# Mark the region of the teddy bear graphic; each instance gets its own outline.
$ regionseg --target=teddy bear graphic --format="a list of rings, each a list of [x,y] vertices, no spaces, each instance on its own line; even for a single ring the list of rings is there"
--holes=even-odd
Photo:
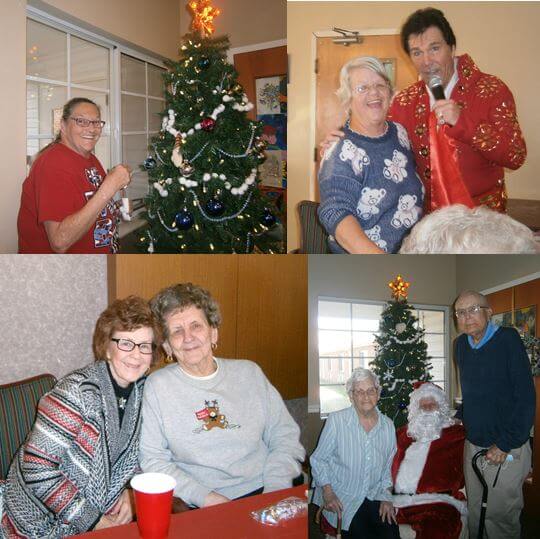
[[[382,228],[378,225],[376,225],[369,229],[365,230],[366,236],[377,245],[377,246],[387,252],[387,242],[381,238],[380,232]]]
[[[401,124],[396,122],[395,124],[397,129],[397,133],[398,139],[401,145],[408,150],[410,150],[410,143],[408,135],[406,130]]]
[[[370,219],[374,215],[378,214],[380,212],[378,205],[385,196],[387,192],[384,188],[379,189],[364,187],[361,192],[361,197],[357,205],[357,213],[361,219],[366,220]]]
[[[400,183],[407,177],[407,173],[406,166],[408,161],[406,156],[402,153],[395,149],[393,152],[392,160],[388,159],[384,159],[385,166],[383,172],[384,177],[393,181],[396,183]]]
[[[193,431],[195,433],[199,433],[203,431],[209,431],[215,428],[227,429],[238,428],[239,425],[230,424],[225,415],[220,413],[220,409],[217,400],[205,400],[205,404],[204,408],[194,413],[198,420],[203,422],[203,425]]]
[[[399,199],[396,210],[391,221],[391,225],[395,228],[398,229],[403,226],[406,228],[410,228],[419,220],[421,209],[418,205],[416,207],[417,195],[406,194],[399,196]]]
[[[354,145],[349,139],[345,139],[342,145],[340,155],[340,159],[344,162],[350,160],[353,171],[356,175],[360,175],[363,171],[363,167],[370,163],[370,159],[365,150]]]

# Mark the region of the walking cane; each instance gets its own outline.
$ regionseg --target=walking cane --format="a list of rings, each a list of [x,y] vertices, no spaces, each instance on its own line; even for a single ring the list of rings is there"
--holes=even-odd
[[[472,459],[472,467],[483,488],[481,509],[479,523],[477,539],[483,539],[484,530],[487,507],[488,493],[488,486],[480,470],[479,470],[477,462],[479,458],[486,455],[489,449],[482,449],[475,454]],[[494,480],[493,487],[495,487],[500,473],[501,465],[500,465]],[[507,463],[513,460],[512,454],[508,454],[506,458]]]
[[[342,518],[341,513],[338,513],[337,518],[337,527],[334,531],[336,532],[335,539],[342,539],[341,529],[342,527]],[[325,517],[322,515],[323,507],[319,507],[315,517],[315,521],[320,527],[321,523],[321,517]],[[328,526],[332,526],[328,523],[327,524]]]
[[[487,508],[488,488],[487,484],[481,472],[478,467],[477,462],[479,458],[486,455],[488,450],[486,449],[482,449],[475,454],[472,459],[472,466],[475,474],[482,485],[483,489],[482,496],[481,508],[478,531],[477,539],[483,539],[486,512]]]

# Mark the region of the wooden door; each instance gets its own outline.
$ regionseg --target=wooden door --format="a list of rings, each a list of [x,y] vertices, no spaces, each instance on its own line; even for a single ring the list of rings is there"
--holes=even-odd
[[[317,38],[316,45],[317,52],[316,61],[316,131],[314,155],[316,163],[316,170],[318,170],[319,158],[318,145],[330,131],[342,126],[347,116],[335,94],[339,86],[339,74],[342,66],[350,60],[360,56],[373,56],[383,59],[395,59],[395,89],[399,91],[413,83],[417,80],[417,73],[409,59],[401,47],[399,35],[371,35],[363,37],[363,43],[346,46],[334,44],[331,37],[325,37]],[[318,201],[318,187],[315,194]]]

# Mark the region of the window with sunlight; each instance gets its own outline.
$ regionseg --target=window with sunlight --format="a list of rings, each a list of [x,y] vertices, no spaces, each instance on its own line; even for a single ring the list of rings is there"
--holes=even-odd
[[[325,416],[330,412],[345,408],[350,404],[344,385],[354,368],[361,367],[369,368],[369,364],[374,358],[376,353],[374,336],[379,333],[379,320],[385,304],[381,302],[370,302],[325,298],[318,298],[318,346],[319,368],[320,416]],[[419,324],[425,331],[425,337],[432,366],[433,381],[445,389],[447,372],[449,331],[448,326],[448,308],[436,306],[416,307],[414,312]]]

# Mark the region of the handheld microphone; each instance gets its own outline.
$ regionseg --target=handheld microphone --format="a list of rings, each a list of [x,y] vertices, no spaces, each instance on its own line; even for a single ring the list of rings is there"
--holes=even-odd
[[[442,84],[442,80],[440,76],[434,74],[429,80],[428,85],[436,101],[437,100],[442,100],[446,99],[443,88]]]

